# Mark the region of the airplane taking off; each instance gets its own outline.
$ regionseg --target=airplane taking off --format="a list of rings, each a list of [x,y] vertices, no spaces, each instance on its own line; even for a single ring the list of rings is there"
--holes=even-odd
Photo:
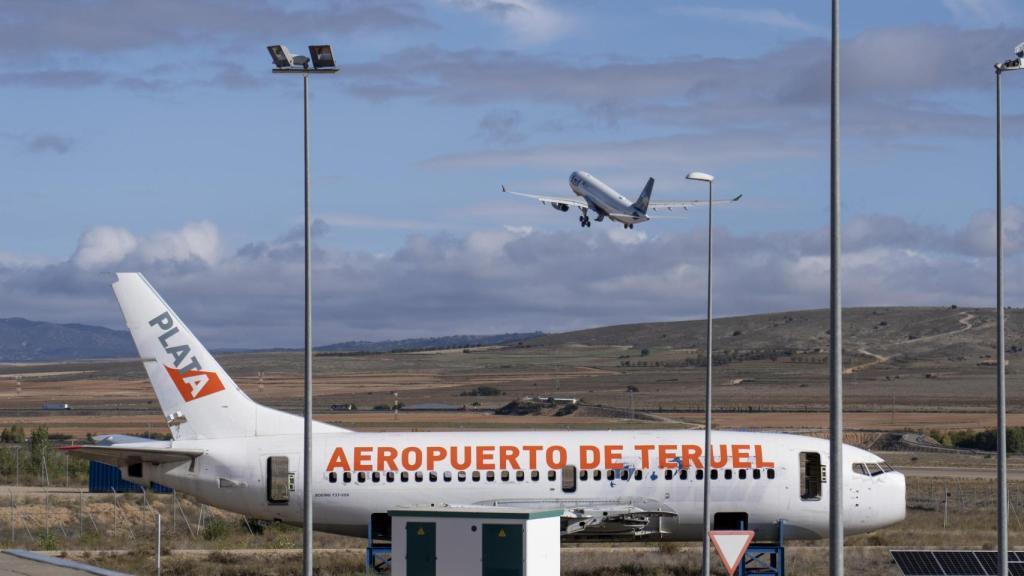
[[[653,190],[654,178],[649,178],[636,202],[631,202],[612,188],[587,172],[575,171],[570,176],[569,185],[578,198],[550,197],[509,191],[502,186],[503,192],[534,199],[551,206],[557,210],[567,212],[572,207],[580,208],[581,214],[579,220],[581,227],[590,227],[591,221],[588,215],[588,210],[596,213],[598,223],[606,218],[623,224],[624,228],[631,229],[635,224],[653,219],[648,215],[649,211],[681,209],[685,210],[690,206],[707,204],[707,201],[700,200],[665,202],[651,202],[650,198]],[[714,204],[738,201],[743,195],[739,195],[734,198],[726,200],[715,200]]]
[[[404,506],[509,506],[527,509],[561,509],[562,536],[572,538],[695,540],[702,539],[703,435],[702,430],[357,432],[317,422],[313,423],[314,529],[334,533],[365,537],[371,516]],[[113,289],[172,434],[170,442],[128,437],[109,437],[97,444],[66,448],[73,455],[118,466],[125,479],[144,485],[158,483],[195,497],[198,501],[252,518],[298,525],[302,523],[303,418],[254,403],[237,385],[140,273],[119,273]],[[872,452],[845,445],[843,468],[829,471],[829,442],[823,439],[776,433],[713,431],[712,436],[710,507],[715,529],[751,528],[762,538],[772,538],[781,519],[788,538],[815,539],[829,534],[829,494],[825,482],[842,474],[844,490],[844,524],[847,535],[866,532],[896,523],[905,518],[905,478]]]

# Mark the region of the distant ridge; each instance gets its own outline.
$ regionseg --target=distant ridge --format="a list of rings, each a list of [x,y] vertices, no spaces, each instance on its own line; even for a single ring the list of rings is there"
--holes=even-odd
[[[14,318],[0,318],[0,361],[9,362],[50,361],[78,359],[110,358],[136,356],[136,349],[128,332],[83,324],[62,324],[34,321],[16,317]]]
[[[128,331],[74,323],[64,324],[34,321],[16,317],[12,318],[0,318],[0,362],[36,362],[135,357],[137,353]],[[542,332],[490,335],[460,335],[380,341],[349,341],[316,347],[316,352],[339,353],[374,353],[456,348],[493,345],[526,340],[542,336]],[[214,352],[252,352],[263,351],[258,349],[239,350],[214,350]],[[298,350],[277,348],[283,351]]]
[[[317,352],[338,353],[378,353],[459,348],[504,344],[532,339],[543,336],[544,332],[530,332],[528,333],[509,333],[493,335],[460,335],[380,341],[376,342],[366,341],[348,341],[314,348]]]

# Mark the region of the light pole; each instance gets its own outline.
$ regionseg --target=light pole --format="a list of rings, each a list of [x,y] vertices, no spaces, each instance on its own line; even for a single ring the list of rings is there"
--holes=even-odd
[[[1001,125],[1001,74],[1005,72],[1021,70],[1024,56],[1024,42],[1016,47],[1016,58],[995,65],[996,90],[996,261],[997,355],[997,470],[998,575],[1004,576],[1008,575],[1008,513],[1006,455],[1006,401],[1005,378],[1005,339],[1003,269],[1004,252],[1003,247]]]
[[[305,321],[304,402],[303,498],[303,575],[311,576],[313,572],[313,519],[312,476],[312,339],[311,328],[311,236],[308,117],[308,83],[310,74],[331,74],[337,72],[330,45],[317,45],[309,46],[310,57],[292,55],[284,45],[267,46],[275,66],[272,72],[303,74],[304,174],[304,228],[305,302],[304,316]],[[308,67],[311,61],[314,68]]]
[[[702,575],[710,576],[710,553],[709,532],[711,528],[711,518],[709,504],[711,470],[710,465],[710,434],[712,422],[712,267],[713,182],[714,177],[709,174],[698,172],[691,172],[685,177],[690,180],[701,181],[708,183],[708,227],[707,288],[707,303],[706,350],[707,364],[706,368],[705,413],[705,427],[703,461],[703,537],[702,560]]]
[[[841,217],[839,160],[840,156],[839,117],[840,109],[839,94],[840,71],[839,0],[832,0],[831,45],[831,87],[830,126],[831,132],[830,155],[830,367],[830,436],[829,487],[829,563],[831,576],[844,576],[843,474],[843,412],[842,349],[841,251],[840,236]]]

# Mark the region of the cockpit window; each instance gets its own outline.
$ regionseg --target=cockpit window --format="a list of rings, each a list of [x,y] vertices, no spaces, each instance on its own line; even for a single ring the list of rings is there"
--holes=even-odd
[[[871,463],[853,463],[852,468],[854,473],[866,476],[877,476],[889,472],[893,472],[894,470],[891,466],[884,462],[873,462]]]

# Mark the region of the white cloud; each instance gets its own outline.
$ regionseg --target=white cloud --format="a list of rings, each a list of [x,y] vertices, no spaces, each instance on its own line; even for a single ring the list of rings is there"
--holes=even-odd
[[[378,255],[347,250],[315,240],[314,281],[317,344],[354,339],[383,339],[447,334],[542,330],[553,331],[612,324],[700,317],[704,304],[706,231],[699,224],[665,235],[604,224],[558,232],[511,225],[455,236],[448,234],[411,234],[399,251]],[[215,347],[297,346],[302,340],[302,240],[290,236],[249,244],[233,252],[221,249],[213,223],[188,223],[179,230],[141,238],[121,228],[99,227],[84,234],[75,253],[64,263],[0,265],[0,315],[119,326],[120,320],[109,286],[114,267],[143,272],[193,329]],[[851,219],[844,228],[844,303],[849,306],[900,305],[992,305],[991,218],[981,212],[956,231],[920,226],[893,216],[877,215]],[[806,231],[736,235],[726,227],[716,230],[715,272],[716,310],[724,315],[816,308],[827,306],[829,273],[827,230],[823,227]],[[1007,279],[1024,275],[1024,245],[1008,245]],[[1009,305],[1024,303],[1024,284],[1007,282]],[[1008,234],[1018,234],[1021,206],[1008,209]],[[601,302],[637,302],[638,306],[602,306]]]
[[[987,26],[997,26],[1019,21],[1019,12],[1006,0],[943,0],[943,4],[957,21],[972,24]]]
[[[86,231],[80,238],[78,247],[72,259],[75,265],[84,270],[97,270],[106,268],[122,261],[137,248],[138,242],[134,235],[127,230],[108,226],[99,226]]]
[[[507,27],[520,42],[531,44],[545,43],[555,39],[569,31],[571,22],[567,17],[538,0],[447,0],[447,3],[467,11],[481,13]]]
[[[126,229],[107,226],[97,226],[84,232],[70,261],[79,269],[87,271],[113,271],[112,268],[120,264],[140,262],[146,264],[165,262],[186,263],[194,260],[210,266],[217,263],[220,250],[219,236],[216,226],[208,221],[186,223],[179,231],[161,232],[147,238],[139,238]]]
[[[792,14],[769,8],[759,9],[728,8],[716,6],[681,6],[677,8],[681,13],[692,16],[724,21],[758,25],[793,30],[817,35],[823,31],[820,27],[807,22]]]
[[[212,265],[217,262],[220,250],[219,234],[216,226],[208,221],[186,223],[179,231],[159,233],[144,243],[141,248],[141,253],[146,262],[150,263],[162,261],[185,262],[196,259],[208,265]]]

